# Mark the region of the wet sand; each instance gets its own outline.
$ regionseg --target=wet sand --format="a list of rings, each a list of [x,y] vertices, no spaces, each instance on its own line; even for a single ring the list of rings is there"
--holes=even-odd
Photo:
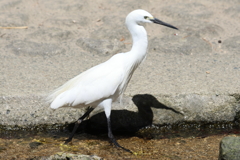
[[[192,160],[200,160],[204,159],[213,160],[217,160],[219,153],[219,141],[228,134],[220,135],[214,135],[202,138],[200,137],[190,137],[186,138],[180,137],[175,138],[153,139],[149,140],[133,136],[134,137],[128,137],[116,136],[118,143],[134,152],[134,155],[112,146],[108,141],[107,135],[101,136],[96,136],[84,134],[76,136],[71,143],[67,145],[63,145],[63,141],[68,137],[66,136],[61,138],[57,136],[47,137],[46,134],[42,135],[40,134],[38,135],[22,138],[4,139],[0,139],[0,159],[28,159],[33,158],[48,157],[57,153],[72,153],[77,154],[96,155],[103,158],[107,160],[114,159],[150,159],[173,160],[183,160],[187,159]],[[31,148],[29,144],[33,142],[40,142],[41,145]]]

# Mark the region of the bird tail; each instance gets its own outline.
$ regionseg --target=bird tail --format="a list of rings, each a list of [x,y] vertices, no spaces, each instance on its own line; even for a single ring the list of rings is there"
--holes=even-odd
[[[74,85],[75,87],[77,83],[79,78],[80,78],[80,75],[77,76],[71,79],[67,82],[53,91],[47,96],[46,101],[46,102],[51,103],[58,97],[56,96],[58,96],[62,93],[74,87]]]

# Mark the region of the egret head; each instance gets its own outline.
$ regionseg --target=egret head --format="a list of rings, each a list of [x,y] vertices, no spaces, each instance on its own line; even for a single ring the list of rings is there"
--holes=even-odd
[[[154,23],[166,26],[174,29],[179,29],[171,25],[161,21],[158,19],[153,17],[151,14],[144,10],[140,9],[137,10],[133,10],[135,11],[130,12],[126,18],[126,23],[127,25],[132,23],[136,23],[136,24],[140,25],[144,23]]]

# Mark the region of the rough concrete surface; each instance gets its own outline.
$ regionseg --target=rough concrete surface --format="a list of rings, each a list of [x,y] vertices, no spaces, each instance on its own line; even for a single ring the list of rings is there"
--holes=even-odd
[[[90,1],[59,0],[55,1],[1,0],[0,6],[0,53],[0,125],[18,125],[23,126],[43,124],[53,125],[74,122],[86,109],[77,110],[73,109],[60,109],[53,112],[44,100],[47,94],[68,80],[91,67],[105,61],[118,52],[125,52],[131,49],[131,38],[124,24],[126,15],[134,9],[145,9],[156,17],[179,28],[179,30],[175,30],[154,24],[146,24],[145,27],[148,33],[149,41],[148,55],[146,59],[135,72],[126,91],[121,106],[118,101],[113,105],[113,109],[126,110],[137,112],[136,102],[131,101],[134,96],[138,96],[137,103],[143,104],[153,107],[153,113],[152,122],[156,124],[171,123],[182,121],[232,121],[240,109],[239,101],[240,87],[240,11],[240,4],[239,0],[201,1],[180,0],[166,1],[141,0],[137,1],[104,0]],[[155,103],[164,105],[166,108],[154,107]],[[23,26],[27,26],[27,29],[17,28]],[[3,27],[13,27],[11,30]]]

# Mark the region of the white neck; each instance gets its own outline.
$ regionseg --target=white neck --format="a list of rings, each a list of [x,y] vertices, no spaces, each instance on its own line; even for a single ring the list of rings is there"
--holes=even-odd
[[[148,41],[147,37],[147,33],[143,26],[141,26],[135,23],[130,23],[132,24],[127,24],[127,26],[132,36],[133,41],[133,45],[131,50],[131,54],[136,54],[136,60],[140,62],[139,63],[145,58],[147,51]]]
[[[133,41],[133,45],[131,50],[130,52],[126,52],[125,54],[127,58],[124,62],[126,67],[125,70],[127,74],[125,75],[128,75],[124,77],[124,80],[121,87],[122,88],[121,95],[126,88],[131,78],[133,73],[135,70],[144,59],[146,57],[148,41],[147,40],[147,35],[146,31],[143,26],[138,25],[135,23],[126,23],[129,30],[132,36]]]

